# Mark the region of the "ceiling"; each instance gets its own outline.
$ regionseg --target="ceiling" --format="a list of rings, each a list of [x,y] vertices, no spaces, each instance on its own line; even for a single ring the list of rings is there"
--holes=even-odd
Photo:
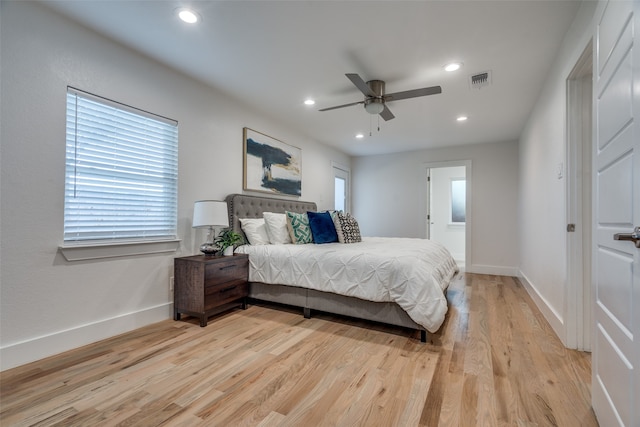
[[[197,24],[187,25],[177,18],[175,9],[188,4],[182,1],[125,1],[48,1],[44,4],[121,43],[224,92],[250,107],[302,134],[356,156],[479,143],[518,140],[563,38],[580,6],[580,1],[541,0],[481,1],[326,1],[193,1],[187,2],[202,18]],[[441,94],[387,103],[396,118],[387,122],[367,113],[361,105],[323,112],[318,109],[362,100],[365,96],[345,77],[345,73],[357,73],[365,80],[385,80],[387,93],[440,85]],[[469,87],[470,75],[491,70],[491,84],[479,89]],[[463,62],[462,68],[454,72],[445,72],[442,66],[453,61]],[[309,108],[302,102],[312,97],[317,103]],[[469,117],[464,123],[455,120],[461,114]],[[363,133],[365,138],[355,139],[356,133]]]

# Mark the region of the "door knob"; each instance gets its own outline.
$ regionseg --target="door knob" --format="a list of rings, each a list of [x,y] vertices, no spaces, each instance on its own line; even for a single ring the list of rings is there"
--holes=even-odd
[[[630,241],[634,242],[636,247],[640,249],[640,226],[637,227],[636,226],[633,233],[618,233],[613,236],[614,240],[621,240]]]

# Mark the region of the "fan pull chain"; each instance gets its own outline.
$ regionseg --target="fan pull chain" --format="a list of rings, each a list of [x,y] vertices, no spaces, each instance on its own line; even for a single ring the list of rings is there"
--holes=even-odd
[[[373,115],[370,115],[370,129],[369,136],[372,137],[373,119]],[[380,132],[380,117],[381,116],[377,115],[377,131]]]

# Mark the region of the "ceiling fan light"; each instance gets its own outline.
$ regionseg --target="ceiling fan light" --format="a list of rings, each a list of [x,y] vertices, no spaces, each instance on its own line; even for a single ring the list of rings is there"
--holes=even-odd
[[[384,104],[379,100],[372,100],[370,101],[365,103],[365,110],[370,114],[377,115],[375,114],[380,114],[384,109]]]

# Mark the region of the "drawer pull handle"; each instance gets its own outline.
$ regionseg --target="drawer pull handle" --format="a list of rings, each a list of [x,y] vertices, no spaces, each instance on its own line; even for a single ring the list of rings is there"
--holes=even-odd
[[[237,287],[235,286],[232,286],[225,288],[220,291],[222,292],[227,292],[235,289]]]
[[[228,265],[226,266],[220,267],[219,270],[223,270],[230,269],[235,267],[235,265]]]

